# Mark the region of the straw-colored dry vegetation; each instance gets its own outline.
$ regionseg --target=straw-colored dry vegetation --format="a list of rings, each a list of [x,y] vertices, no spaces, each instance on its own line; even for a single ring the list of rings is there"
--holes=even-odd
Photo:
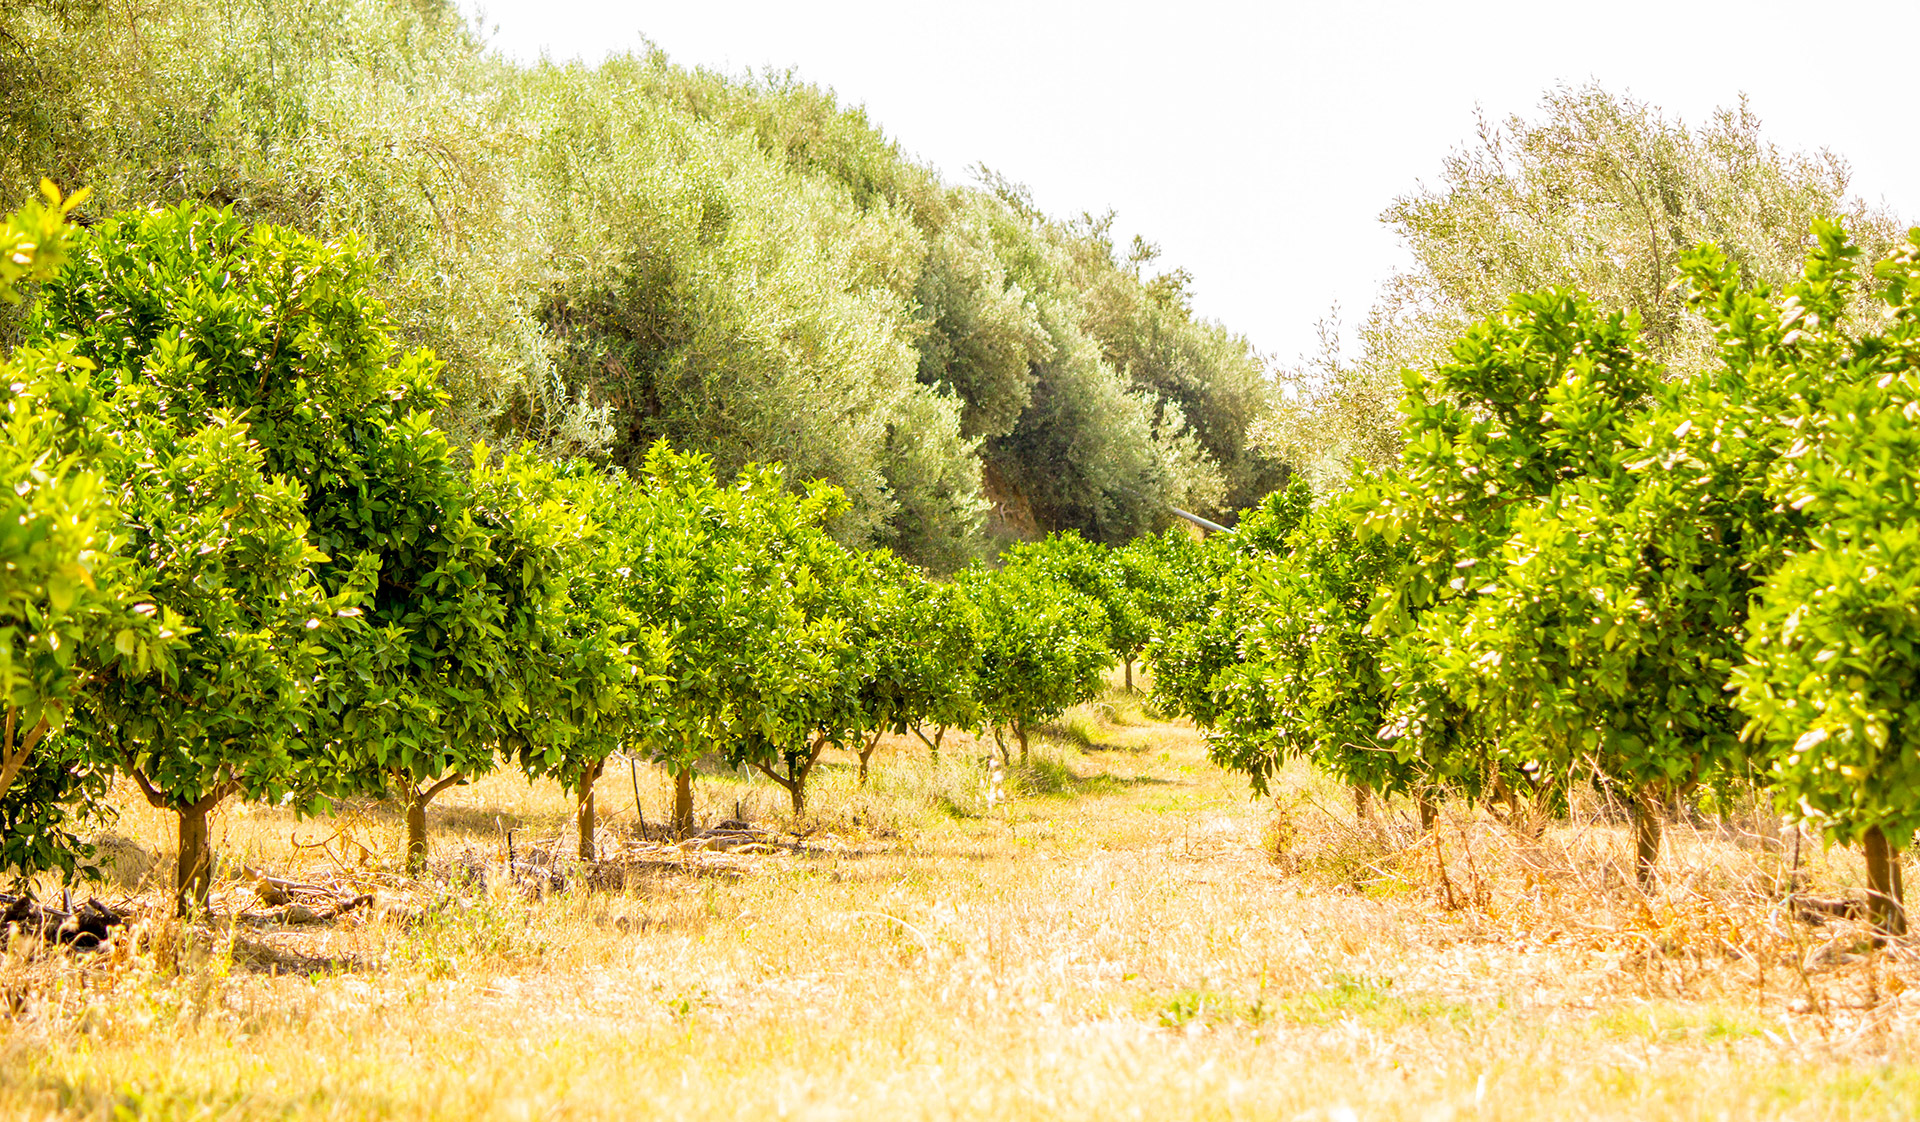
[[[1907,1115],[1920,1092],[1911,1052],[1920,1036],[1920,956],[1898,941],[1878,947],[1847,920],[1796,921],[1786,900],[1797,847],[1755,819],[1671,828],[1664,886],[1649,898],[1633,889],[1628,834],[1595,804],[1532,840],[1457,807],[1423,838],[1410,808],[1391,805],[1358,822],[1349,796],[1304,769],[1285,773],[1275,801],[1249,801],[1243,780],[1213,768],[1193,730],[1156,721],[1119,693],[1070,712],[1005,784],[1011,800],[990,805],[991,784],[964,737],[935,766],[904,740],[883,746],[869,789],[856,787],[850,760],[835,760],[804,823],[784,817],[784,791],[719,772],[701,777],[702,837],[680,844],[636,829],[633,772],[612,767],[600,782],[602,865],[534,876],[550,852],[570,853],[568,796],[497,773],[436,803],[434,870],[419,882],[398,874],[405,823],[382,805],[309,822],[253,806],[215,817],[222,867],[208,924],[169,919],[167,818],[125,798],[107,898],[134,897],[145,917],[103,952],[54,951],[16,937],[1,968],[0,1115],[8,1117],[700,1117],[1863,1118]],[[327,923],[279,924],[246,869],[375,898]],[[1854,854],[1799,843],[1802,890],[1839,897],[1861,877]],[[654,824],[672,795],[668,780],[643,766],[637,789]],[[523,875],[505,877],[507,828]],[[757,832],[713,828],[743,817]]]

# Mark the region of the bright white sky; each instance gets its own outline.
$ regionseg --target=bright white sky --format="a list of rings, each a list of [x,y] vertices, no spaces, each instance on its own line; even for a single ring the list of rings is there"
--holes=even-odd
[[[1855,191],[1920,221],[1920,143],[1912,81],[1920,48],[1920,1],[1855,0],[1838,4],[1621,0],[1591,3],[1341,0],[1311,4],[1159,3],[978,0],[932,5],[889,0],[642,0],[459,0],[465,12],[481,9],[495,47],[517,58],[595,59],[652,40],[676,62],[730,72],[787,67],[865,110],[894,140],[959,183],[978,162],[1031,187],[1040,206],[1056,216],[1116,209],[1121,243],[1137,232],[1163,246],[1162,264],[1194,273],[1197,311],[1249,336],[1260,350],[1286,363],[1315,348],[1315,324],[1337,303],[1350,330],[1405,252],[1377,217],[1394,196],[1437,177],[1443,155],[1472,136],[1476,105],[1495,118],[1531,113],[1550,85],[1595,80],[1695,123],[1747,92],[1768,136],[1783,148],[1830,148],[1852,162]]]

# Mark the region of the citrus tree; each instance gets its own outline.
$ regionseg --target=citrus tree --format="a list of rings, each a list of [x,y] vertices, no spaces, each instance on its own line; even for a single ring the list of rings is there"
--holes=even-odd
[[[729,763],[761,772],[788,792],[795,816],[805,812],[807,782],[827,746],[859,746],[875,717],[863,703],[863,688],[874,674],[882,619],[874,592],[875,574],[864,558],[835,542],[823,525],[847,502],[837,488],[811,483],[802,494],[770,485],[739,511],[738,529],[753,551],[766,557],[772,569],[755,582],[758,622],[748,633],[744,649],[751,668],[724,749]],[[768,472],[768,483],[779,483],[779,471]]]
[[[322,556],[307,538],[301,489],[265,472],[261,450],[245,425],[221,413],[184,432],[171,423],[145,386],[133,386],[115,398],[116,410],[133,451],[115,472],[123,551],[155,601],[178,621],[173,630],[184,636],[158,674],[103,671],[90,682],[83,705],[84,732],[98,751],[120,764],[152,805],[178,816],[177,907],[183,912],[205,907],[213,870],[207,815],[230,795],[264,799],[305,798],[325,784],[330,756],[313,726],[309,706],[325,649],[314,632],[333,629],[337,614],[357,612],[358,590],[329,597],[311,571]]]
[[[1147,647],[1180,626],[1202,620],[1211,604],[1211,555],[1216,552],[1179,525],[1156,535],[1141,535],[1115,551],[1121,581],[1131,600],[1146,618],[1146,641],[1135,657],[1145,657]]]
[[[1058,582],[1099,603],[1107,624],[1106,644],[1115,659],[1123,663],[1127,688],[1131,691],[1133,665],[1152,636],[1152,619],[1141,596],[1128,586],[1117,549],[1084,539],[1074,531],[1052,534],[1040,541],[1019,543],[1007,550],[1002,561],[1009,568],[1027,569]]]
[[[117,552],[117,525],[103,461],[118,451],[111,418],[93,389],[91,365],[68,344],[25,347],[0,364],[0,486],[0,683],[5,718],[0,723],[0,864],[24,876],[52,867],[71,874],[85,846],[66,827],[71,817],[103,797],[111,767],[89,757],[83,739],[60,736],[79,692],[101,665],[140,674],[164,663],[178,624],[146,598]],[[42,184],[42,196],[0,223],[0,298],[18,301],[20,286],[51,277],[65,258],[72,233],[64,218],[85,196],[84,190],[64,199],[51,184]]]
[[[309,538],[305,489],[270,462],[260,428],[237,417],[226,399],[184,390],[222,376],[251,383],[268,378],[270,331],[236,294],[245,284],[194,250],[187,211],[110,222],[75,244],[68,264],[46,287],[29,325],[28,348],[48,348],[92,373],[67,400],[96,396],[109,423],[114,453],[102,459],[120,532],[115,546],[133,586],[151,594],[149,612],[183,642],[164,660],[140,654],[139,631],[113,635],[115,657],[91,676],[84,699],[88,738],[98,753],[126,769],[152,804],[176,812],[179,822],[177,890],[181,909],[204,905],[212,871],[206,815],[230,794],[276,798],[316,790],[326,746],[306,709],[323,653],[319,634],[355,612],[361,588],[325,589],[312,570],[326,559]],[[296,354],[317,345],[306,335],[286,348]]]
[[[1172,594],[1164,601],[1166,614],[1148,648],[1155,704],[1162,712],[1189,717],[1204,730],[1214,727],[1220,715],[1220,697],[1213,687],[1218,676],[1241,660],[1244,638],[1256,615],[1248,610],[1258,573],[1266,562],[1289,551],[1289,538],[1312,507],[1312,492],[1303,479],[1295,479],[1286,487],[1272,493],[1244,515],[1232,534],[1215,534],[1196,552],[1158,548],[1184,567],[1166,578],[1175,581]]]
[[[1865,850],[1871,913],[1878,927],[1893,934],[1906,931],[1900,854],[1920,829],[1914,794],[1920,787],[1920,712],[1914,696],[1920,678],[1920,595],[1914,568],[1920,557],[1920,503],[1913,486],[1920,463],[1920,230],[1877,268],[1886,309],[1880,330],[1853,333],[1839,314],[1857,279],[1851,260],[1857,251],[1828,227],[1801,283],[1779,296],[1743,292],[1721,259],[1699,261],[1704,302],[1731,312],[1721,318],[1727,364],[1779,387],[1777,395],[1790,410],[1765,494],[1771,506],[1803,517],[1804,544],[1784,536],[1786,559],[1765,580],[1749,623],[1744,662],[1733,674],[1739,708],[1750,717],[1746,732],[1772,748],[1765,765],[1778,801],[1841,842],[1861,844]]]
[[[1286,554],[1256,554],[1243,563],[1244,591],[1238,614],[1246,621],[1239,645],[1239,660],[1220,669],[1210,684],[1217,728],[1209,743],[1215,762],[1250,775],[1255,791],[1264,794],[1275,771],[1289,758],[1305,758],[1356,789],[1381,794],[1412,793],[1422,797],[1423,814],[1431,816],[1432,769],[1383,732],[1393,684],[1382,663],[1383,641],[1368,627],[1377,589],[1396,575],[1404,553],[1383,537],[1355,532],[1362,513],[1348,498],[1335,500],[1304,515],[1294,527]]]
[[[931,581],[890,555],[876,552],[866,555],[867,610],[871,615],[872,672],[861,688],[861,700],[870,734],[859,748],[861,781],[867,777],[869,759],[882,733],[915,734],[937,759],[946,728],[974,726],[979,716],[974,684],[980,658],[978,613],[956,583]],[[925,734],[928,724],[937,730],[931,739]]]
[[[1551,290],[1514,296],[1503,314],[1473,326],[1454,344],[1448,363],[1405,373],[1405,447],[1396,468],[1369,476],[1355,500],[1371,508],[1364,527],[1401,543],[1407,559],[1385,588],[1375,625],[1390,637],[1385,658],[1396,688],[1386,727],[1410,740],[1403,753],[1445,763],[1444,770],[1505,804],[1520,821],[1537,826],[1541,813],[1564,797],[1570,774],[1597,764],[1592,752],[1627,747],[1635,733],[1614,734],[1611,723],[1627,712],[1599,712],[1590,727],[1577,705],[1535,708],[1542,695],[1552,703],[1567,652],[1551,648],[1582,622],[1579,608],[1514,589],[1512,567],[1538,554],[1516,543],[1517,531],[1557,512],[1574,489],[1600,487],[1621,477],[1627,423],[1659,375],[1638,348],[1636,324],[1624,314],[1605,315],[1574,291]]]
[[[1020,745],[1022,761],[1028,758],[1031,726],[1056,716],[1070,706],[1098,695],[1102,671],[1114,662],[1110,647],[1110,626],[1100,603],[1046,574],[1015,565],[1001,570],[969,569],[958,579],[980,616],[980,662],[975,691],[982,713],[999,738],[1002,727],[1011,731]],[[1002,753],[1010,756],[1001,737]]]
[[[614,752],[646,740],[660,722],[661,674],[670,657],[663,630],[643,624],[621,591],[632,555],[645,545],[616,532],[631,523],[602,521],[628,482],[579,463],[552,468],[515,458],[494,475],[494,486],[510,486],[517,494],[500,496],[503,506],[517,501],[526,530],[542,524],[559,530],[550,540],[560,554],[549,563],[558,580],[538,606],[533,622],[534,640],[521,648],[530,701],[527,714],[513,730],[513,743],[524,770],[531,776],[552,776],[575,797],[579,855],[584,861],[596,858],[594,786]]]
[[[438,793],[492,767],[503,724],[524,709],[525,694],[509,628],[524,625],[553,575],[513,554],[495,536],[511,528],[516,515],[478,503],[475,476],[459,466],[432,419],[439,366],[428,352],[398,353],[389,337],[384,309],[372,296],[373,264],[351,241],[324,244],[282,227],[249,227],[229,213],[186,206],[105,221],[78,247],[69,266],[48,286],[36,314],[35,332],[50,341],[71,340],[77,355],[96,365],[95,383],[123,415],[152,412],[182,437],[228,413],[241,414],[264,475],[293,487],[322,596],[362,610],[354,626],[318,629],[322,653],[302,697],[312,712],[305,741],[333,761],[316,781],[331,792],[398,792],[406,807],[409,864],[425,858],[425,808]]]
[[[17,304],[22,298],[20,288],[55,275],[65,259],[75,229],[68,221],[71,212],[87,199],[90,190],[82,188],[65,197],[51,180],[41,179],[39,199],[31,199],[0,222],[0,301]]]

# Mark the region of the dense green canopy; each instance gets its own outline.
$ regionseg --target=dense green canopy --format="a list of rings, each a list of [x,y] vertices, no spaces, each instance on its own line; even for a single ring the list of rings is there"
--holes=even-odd
[[[830,529],[845,544],[885,546],[938,573],[990,552],[996,537],[1069,529],[1112,543],[1166,525],[1170,503],[1229,520],[1285,475],[1246,435],[1268,402],[1265,367],[1243,339],[1192,314],[1182,271],[1151,273],[1152,247],[1116,252],[1106,219],[1056,220],[1038,212],[1020,189],[987,172],[980,186],[948,185],[831,94],[785,75],[733,78],[675,67],[658,53],[616,56],[598,66],[511,63],[486,53],[451,3],[361,0],[233,5],[177,0],[139,9],[28,0],[0,12],[0,191],[21,198],[43,177],[92,186],[99,211],[205,202],[328,240],[352,233],[379,260],[373,286],[405,345],[431,348],[444,363],[439,421],[457,450],[481,439],[638,470],[656,439],[708,455],[723,480],[755,461],[785,463],[790,484],[822,478],[850,500]]]

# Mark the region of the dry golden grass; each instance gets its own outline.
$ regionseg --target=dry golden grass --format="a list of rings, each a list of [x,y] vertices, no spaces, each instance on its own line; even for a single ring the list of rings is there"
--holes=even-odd
[[[1117,698],[1075,716],[1040,746],[1011,803],[989,807],[973,744],[961,738],[935,767],[905,742],[882,750],[870,789],[855,787],[849,760],[832,760],[807,823],[787,822],[777,788],[722,775],[703,777],[701,815],[813,831],[793,847],[638,867],[621,889],[531,893],[494,875],[486,889],[395,874],[402,824],[380,807],[306,823],[269,808],[230,808],[215,824],[224,867],[212,924],[187,929],[159,917],[160,894],[131,857],[118,872],[150,910],[134,935],[90,956],[14,942],[0,968],[0,1115],[9,1118],[1407,1118],[1876,1118],[1914,1115],[1920,969],[1907,945],[1873,948],[1856,927],[1799,924],[1777,903],[1791,857],[1707,830],[1675,829],[1664,889],[1642,898],[1621,871],[1628,842],[1619,826],[1557,827],[1524,844],[1489,820],[1458,811],[1421,837],[1405,807],[1356,823],[1342,793],[1302,770],[1287,773],[1277,801],[1250,801],[1242,780],[1208,765],[1200,738]],[[570,844],[567,799],[552,786],[501,776],[444,795],[429,824],[443,873],[465,860],[497,872],[509,826],[518,850]],[[241,865],[378,892],[382,902],[325,925],[281,928],[235,918],[256,906],[236,875]],[[613,767],[599,785],[606,850],[634,852],[632,777]],[[1830,894],[1859,879],[1849,855],[1807,848],[1801,874]],[[162,848],[170,822],[130,802],[116,830],[150,852]],[[641,768],[640,792],[655,822],[670,796],[662,776]]]

